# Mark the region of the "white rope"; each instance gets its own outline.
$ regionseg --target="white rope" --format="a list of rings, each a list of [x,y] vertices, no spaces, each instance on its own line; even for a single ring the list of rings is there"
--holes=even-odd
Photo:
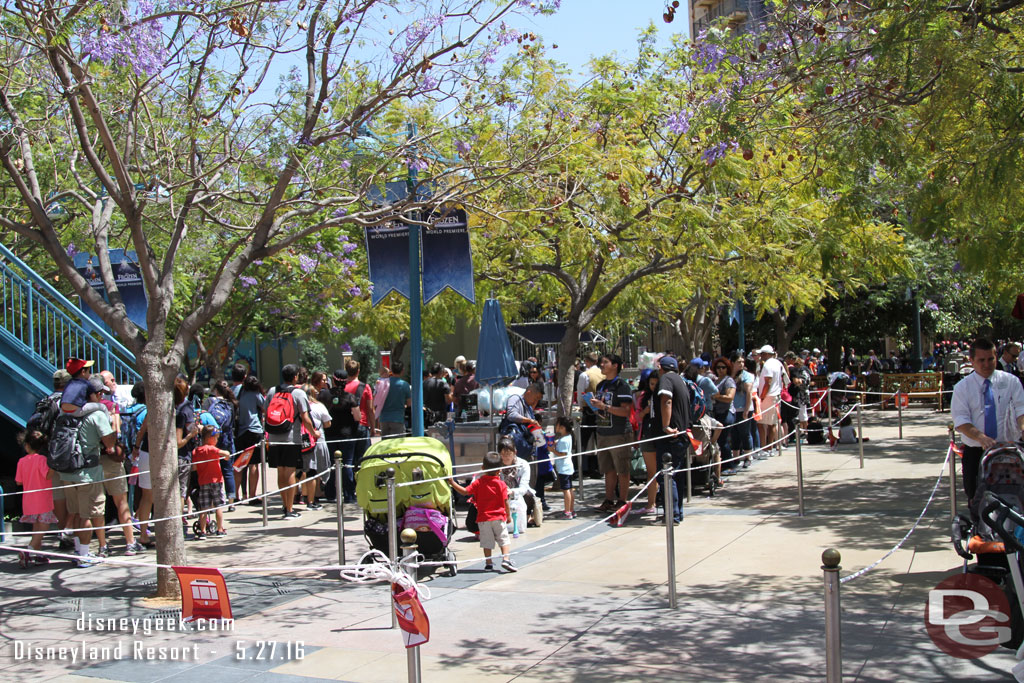
[[[946,457],[944,459],[942,468],[929,497],[923,509],[912,526],[899,542],[880,558],[873,563],[847,576],[840,579],[841,584],[858,578],[874,568],[889,557],[901,547],[919,525],[927,511],[940,485],[945,472],[947,462],[951,467],[955,467],[955,463],[950,462],[950,456],[952,452],[952,444],[947,449]]]
[[[181,519],[211,512],[221,509],[246,503],[253,500],[257,500],[274,495],[286,490],[308,484],[310,480],[320,477],[334,468],[329,468],[309,476],[293,484],[268,492],[215,507],[174,516],[138,521],[142,524],[153,525],[159,522]],[[23,536],[39,534],[74,533],[88,531],[119,529],[134,523],[130,522],[96,527],[89,527],[73,529],[59,529],[36,532],[32,531],[26,532],[7,532],[12,536]]]

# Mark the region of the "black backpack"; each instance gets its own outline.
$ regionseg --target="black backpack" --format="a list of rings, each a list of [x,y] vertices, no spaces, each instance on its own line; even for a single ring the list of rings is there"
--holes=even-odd
[[[346,391],[343,385],[336,385],[331,390],[332,398],[327,407],[330,414],[332,424],[331,429],[344,438],[353,436],[358,425],[352,413],[353,408],[359,407],[359,400],[356,396]],[[359,397],[365,384],[360,383]]]
[[[103,410],[102,405],[93,410],[76,415],[62,412],[56,419],[50,441],[47,461],[49,468],[55,471],[65,473],[74,472],[85,468],[96,467],[99,463],[99,453],[91,454],[86,454],[82,452],[78,436],[85,417],[96,410]]]
[[[49,438],[51,436],[57,418],[61,412],[60,406],[62,394],[61,392],[56,392],[36,402],[35,411],[28,420],[26,426],[28,430],[38,430]]]

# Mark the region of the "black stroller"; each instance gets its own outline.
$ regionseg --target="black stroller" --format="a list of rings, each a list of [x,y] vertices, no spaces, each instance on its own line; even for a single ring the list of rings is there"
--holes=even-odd
[[[1020,444],[1000,443],[987,450],[983,456],[979,468],[978,486],[970,505],[970,518],[960,513],[952,524],[951,539],[955,550],[964,560],[964,573],[974,573],[985,577],[997,584],[1006,596],[1010,609],[1010,638],[1000,643],[1003,647],[1016,650],[1018,660],[1024,658],[1024,540],[1024,458]],[[978,561],[972,566],[968,563],[976,557]]]

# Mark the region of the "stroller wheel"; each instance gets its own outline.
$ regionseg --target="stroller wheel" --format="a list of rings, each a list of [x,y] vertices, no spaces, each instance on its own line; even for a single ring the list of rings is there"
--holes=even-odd
[[[457,576],[458,572],[458,567],[454,553],[450,550],[446,550],[446,559],[448,562],[446,566],[448,570],[448,576],[453,577]]]

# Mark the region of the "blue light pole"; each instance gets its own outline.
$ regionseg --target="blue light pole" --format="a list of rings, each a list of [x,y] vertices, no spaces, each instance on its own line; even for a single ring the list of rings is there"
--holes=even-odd
[[[422,329],[421,324],[422,304],[420,284],[421,271],[420,256],[420,226],[416,224],[409,224],[409,277],[410,357],[410,374],[412,393],[411,420],[412,436],[424,436],[422,377],[423,373],[422,340]],[[410,158],[408,168],[407,187],[408,195],[416,199],[417,171]],[[416,123],[407,123],[407,139],[412,140],[416,133]]]

